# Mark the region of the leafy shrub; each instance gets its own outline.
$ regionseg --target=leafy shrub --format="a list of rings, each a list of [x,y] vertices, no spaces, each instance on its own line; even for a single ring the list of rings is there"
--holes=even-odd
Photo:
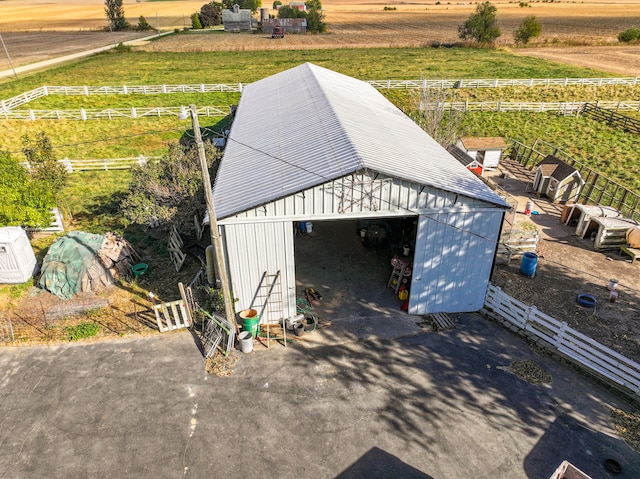
[[[117,53],[127,53],[131,51],[132,49],[133,48],[129,45],[125,45],[124,43],[120,42],[117,46],[113,48],[113,51]]]
[[[392,11],[397,10],[397,7],[391,7],[385,6],[383,9],[383,11]]]
[[[196,12],[191,15],[191,21],[193,30],[194,29],[202,29],[203,27],[200,20],[200,13]]]
[[[458,27],[459,37],[464,40],[472,39],[480,43],[491,43],[502,34],[496,23],[496,7],[488,1],[477,5],[475,13],[472,13],[466,21]]]
[[[154,29],[148,22],[145,17],[141,15],[139,18],[138,23],[136,30],[141,31],[143,31],[154,30]]]
[[[92,337],[96,335],[100,330],[100,325],[94,323],[88,322],[84,322],[74,326],[69,326],[64,329],[65,332],[69,341],[74,341],[79,339]]]
[[[634,27],[632,27],[622,32],[618,35],[618,40],[621,42],[631,42],[639,39],[640,37],[640,28]]]
[[[534,38],[539,36],[542,30],[542,26],[535,16],[526,16],[522,21],[518,29],[515,33],[514,36],[516,43],[527,44],[531,38]]]
[[[520,1],[519,3],[519,7],[523,8],[530,7],[530,5],[529,3],[524,1]]]

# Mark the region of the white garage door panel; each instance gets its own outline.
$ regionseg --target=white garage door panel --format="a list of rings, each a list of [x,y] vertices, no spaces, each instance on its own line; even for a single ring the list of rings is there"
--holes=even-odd
[[[264,271],[274,275],[279,269],[281,273],[281,284],[283,288],[284,317],[294,316],[295,312],[295,270],[293,240],[293,222],[275,222],[271,223],[249,223],[243,224],[223,225],[226,253],[233,293],[238,300],[234,305],[237,312],[249,307],[259,285]],[[267,311],[267,317],[261,318],[261,322],[279,322],[283,317],[282,313],[275,311],[271,312]]]
[[[409,314],[425,314],[441,312],[453,313],[479,310],[483,304],[502,220],[502,210],[491,212],[486,210],[481,212],[437,213],[420,216],[416,241],[409,308]]]

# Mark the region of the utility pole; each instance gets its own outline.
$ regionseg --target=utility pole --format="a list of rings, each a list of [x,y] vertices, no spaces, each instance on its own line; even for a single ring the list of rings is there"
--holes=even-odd
[[[0,41],[2,44],[4,50],[9,62],[11,68],[16,79],[18,78],[18,76],[15,69],[11,58],[7,49],[4,41],[1,34],[0,35]]]
[[[235,325],[236,333],[240,332],[236,320],[232,302],[226,267],[224,259],[215,210],[210,177],[201,133],[198,118],[197,110],[195,105],[190,105],[191,117],[202,175],[205,198],[209,219],[211,242],[215,251],[215,268],[220,282],[224,300],[225,316],[230,323]]]

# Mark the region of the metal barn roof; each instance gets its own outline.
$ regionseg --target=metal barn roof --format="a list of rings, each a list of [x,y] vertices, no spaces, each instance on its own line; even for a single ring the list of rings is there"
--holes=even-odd
[[[506,203],[393,104],[367,83],[309,63],[306,63],[251,84],[244,89],[214,185],[217,218],[223,218],[364,169],[438,188],[505,207]]]

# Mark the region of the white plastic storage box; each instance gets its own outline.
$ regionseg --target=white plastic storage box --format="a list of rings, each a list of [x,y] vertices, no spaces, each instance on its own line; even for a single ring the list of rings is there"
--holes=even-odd
[[[2,227],[0,230],[0,284],[15,284],[24,283],[32,277],[37,267],[37,261],[34,253],[26,233],[21,227]]]

